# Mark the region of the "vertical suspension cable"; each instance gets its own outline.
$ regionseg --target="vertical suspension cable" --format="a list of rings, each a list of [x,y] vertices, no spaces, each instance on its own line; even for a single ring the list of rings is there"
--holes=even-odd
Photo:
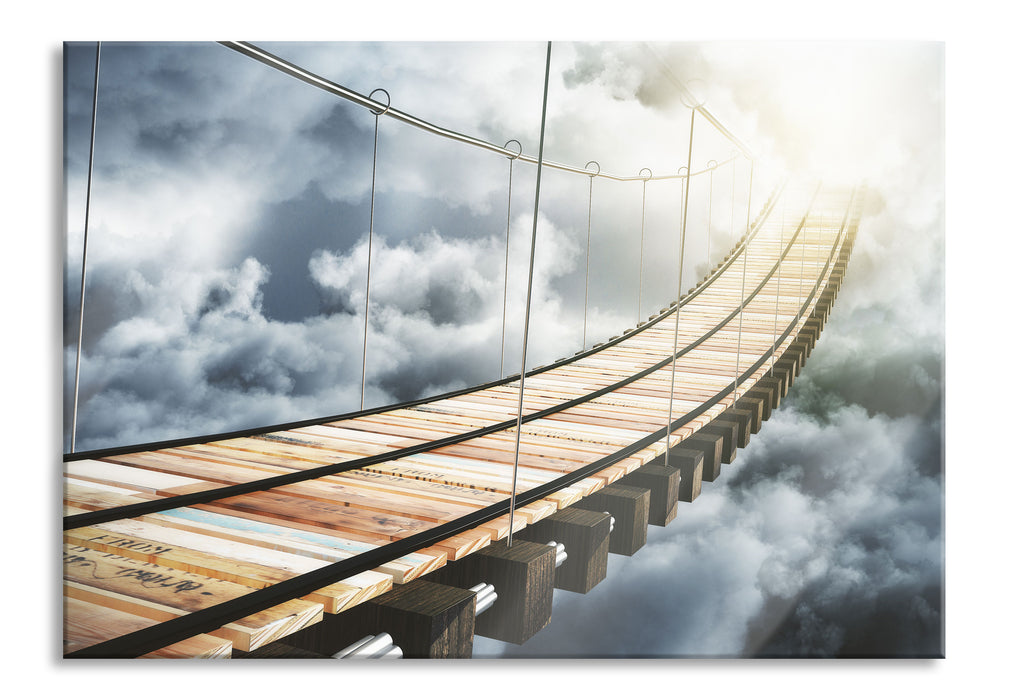
[[[686,174],[683,172],[688,170],[686,166],[682,166],[677,170],[677,175],[684,175],[680,177],[681,193],[678,213],[679,217],[678,227],[684,225],[685,218],[684,211],[684,190],[687,179]],[[678,294],[672,303],[675,304],[679,295]],[[677,285],[679,285],[679,276],[677,279]],[[682,246],[680,246],[681,250],[682,255]]]
[[[583,351],[587,349],[587,314],[589,283],[589,273],[591,230],[592,198],[594,177],[599,171],[599,163],[593,160],[586,163],[585,167],[586,171],[593,162],[597,167],[596,173],[589,173],[589,180],[588,208],[587,227],[586,260],[584,302],[583,329]]]
[[[798,323],[799,316],[801,312],[802,295],[804,278],[804,264],[807,234],[806,216],[802,221],[802,244],[800,262],[799,292],[798,294],[800,311],[796,315],[796,323],[793,338],[797,339],[800,331],[801,327]]]
[[[750,166],[749,181],[747,199],[747,210],[743,241],[743,265],[740,289],[740,301],[738,309],[737,352],[734,376],[733,409],[737,407],[739,395],[738,387],[739,379],[741,348],[741,339],[744,322],[744,311],[745,289],[749,242],[748,238],[749,230],[750,209],[752,198],[753,163],[751,159]],[[733,202],[734,200],[735,172],[733,169]]]
[[[710,247],[711,249],[711,220],[712,208],[713,186],[713,177],[714,169],[717,165],[717,161],[713,160],[709,160],[706,166],[709,170],[709,194],[707,232],[707,244],[706,265],[707,269],[706,273],[710,272],[711,264]]]
[[[509,253],[510,241],[510,215],[512,195],[512,185],[513,167],[515,159],[522,154],[522,148],[521,143],[513,139],[505,143],[506,150],[509,144],[513,142],[517,144],[519,148],[518,154],[509,157],[509,170],[506,230],[504,273],[503,308],[502,315],[500,377],[504,377],[503,367],[504,363],[507,296]]]
[[[646,186],[648,181],[652,176],[652,171],[646,167],[639,170],[639,177],[647,170],[649,175],[642,181],[642,205],[641,228],[639,274],[638,307],[637,318],[637,323],[641,322],[642,291],[643,287],[643,255],[644,243],[645,221]]]
[[[547,42],[544,85],[541,114],[541,120],[533,214],[533,222],[531,238],[524,325],[521,361],[518,410],[516,425],[515,453],[512,484],[509,508],[509,524],[507,546],[512,546],[517,484],[517,473],[519,458],[521,431],[523,411],[524,385],[525,381],[529,323],[530,319],[536,240],[542,169],[546,114],[549,85],[550,62],[552,42]]]
[[[777,327],[781,282],[785,266],[782,258],[783,242],[786,224],[786,193],[783,192],[781,199],[782,213],[781,211],[781,225],[779,235],[779,264],[776,276],[776,294],[771,347],[771,355],[769,359],[769,375],[773,375],[774,365],[776,361],[775,355],[777,348]]]
[[[664,464],[668,468],[672,421],[672,411],[674,399],[676,360],[678,348],[678,334],[680,317],[683,311],[679,301],[682,295],[682,277],[685,242],[686,216],[689,197],[690,177],[692,166],[692,148],[696,108],[691,108],[690,132],[688,144],[688,158],[685,191],[682,208],[679,262],[676,318],[674,328],[670,382],[670,392],[667,421]]]
[[[376,184],[378,136],[379,119],[381,115],[388,111],[391,101],[390,97],[383,111],[379,112],[371,110],[375,116],[372,183],[371,192],[370,219],[366,279],[366,302],[364,318],[364,331],[363,340],[360,408],[364,411],[364,404],[366,380],[366,367],[368,332],[370,308],[370,283],[372,267],[372,260],[374,229],[374,219]],[[369,95],[369,99],[377,92],[381,91],[389,98],[388,94],[384,89],[378,88]]]
[[[78,339],[76,354],[73,409],[70,452],[75,453],[78,411],[80,368],[82,349],[85,296],[87,252],[94,156],[100,60],[101,42],[97,42],[93,94],[91,127],[84,227],[83,240]]]

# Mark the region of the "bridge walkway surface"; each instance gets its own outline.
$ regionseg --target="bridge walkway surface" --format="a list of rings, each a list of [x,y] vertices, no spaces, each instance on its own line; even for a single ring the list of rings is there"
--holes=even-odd
[[[575,515],[591,520],[582,531],[595,534],[605,512],[604,551],[629,554],[644,542],[620,504],[645,505],[651,525],[670,523],[680,502],[691,502],[777,406],[819,335],[845,269],[862,207],[860,190],[788,187],[789,211],[782,213],[782,188],[775,191],[744,237],[704,280],[669,307],[613,339],[550,365],[470,389],[399,405],[230,434],[74,454],[64,456],[64,654],[69,657],[206,657],[268,655],[279,648],[324,656],[356,634],[366,617],[379,625],[381,603],[427,583],[427,604],[454,590],[465,612],[445,628],[473,631],[477,593],[461,587],[451,574],[467,564],[531,547],[551,560],[546,587],[589,588],[606,562],[580,552],[576,534],[565,544],[570,559],[557,567],[559,533],[577,526]],[[526,632],[487,632],[519,643],[549,620],[549,594],[546,609]],[[510,619],[534,616],[528,599]],[[445,655],[465,654],[465,638]],[[503,598],[512,595],[504,581],[497,586]]]

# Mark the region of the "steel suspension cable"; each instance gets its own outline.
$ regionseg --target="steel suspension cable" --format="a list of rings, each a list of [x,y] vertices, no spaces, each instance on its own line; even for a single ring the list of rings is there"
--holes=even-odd
[[[372,110],[375,115],[372,180],[371,187],[370,222],[369,230],[366,281],[366,301],[364,317],[364,326],[362,359],[361,392],[360,409],[364,410],[366,378],[366,370],[367,348],[370,308],[371,278],[374,228],[374,221],[376,186],[378,137],[379,117],[389,109],[390,99],[383,111]],[[384,92],[388,98],[389,96],[385,90],[378,88],[370,94],[369,98],[377,92]]]
[[[652,171],[646,167],[641,169],[640,174],[647,170],[649,174],[642,182],[642,205],[641,228],[640,254],[639,267],[639,287],[638,294],[637,323],[641,323],[641,310],[643,282],[643,258],[645,225],[645,213],[646,191],[647,182],[652,177]]]
[[[706,267],[710,270],[711,260],[710,252],[711,242],[711,220],[712,208],[713,186],[713,176],[714,170],[717,166],[717,162],[713,160],[709,160],[707,164],[709,168],[709,187],[707,233],[707,242]],[[712,167],[713,163],[715,167]]]
[[[95,69],[93,93],[89,156],[83,240],[80,297],[79,324],[75,366],[74,392],[70,452],[75,453],[77,429],[80,369],[82,350],[85,298],[87,255],[94,156],[95,146],[96,121],[98,97],[101,42],[97,42],[96,49]]]
[[[592,201],[594,174],[589,174],[589,181],[588,206],[587,228],[586,251],[585,287],[584,296],[583,335],[583,351],[587,349],[587,316],[589,281],[589,273],[591,230]],[[590,161],[585,165],[586,170],[592,163],[596,164],[598,174],[599,169],[599,164],[595,161]]]
[[[221,41],[221,45],[315,87],[372,110],[381,109],[385,106],[350,89],[317,75],[248,42],[240,41]],[[386,110],[387,116],[433,134],[454,140],[510,157],[512,154],[501,146],[438,126],[395,108]],[[585,169],[547,160],[540,161],[527,155],[519,155],[517,159],[528,163],[579,174],[590,174]],[[623,176],[599,172],[598,176],[617,181],[628,181],[641,180],[641,176]],[[744,146],[721,126],[716,124],[717,128],[744,153],[748,153]],[[677,179],[680,175],[657,175],[650,179]]]
[[[769,373],[773,373],[775,358],[777,338],[776,339],[781,282],[784,271],[784,264],[782,260],[782,264],[777,273],[775,301],[775,310],[774,315]],[[779,237],[779,261],[782,256],[783,241],[786,224],[786,216],[785,212],[786,208],[787,192],[783,194],[781,201],[781,227]]]
[[[509,158],[508,196],[507,203],[506,230],[504,272],[503,306],[502,317],[501,344],[501,356],[500,377],[504,378],[504,373],[503,369],[504,363],[507,297],[509,256],[510,240],[510,216],[512,196],[513,169],[515,157],[521,155],[522,149],[521,143],[513,139],[506,142],[505,147],[514,142],[520,147],[517,155]]]
[[[744,305],[746,278],[747,262],[749,246],[747,235],[749,233],[751,210],[754,163],[751,159],[750,164],[749,181],[747,199],[746,227],[743,238],[743,266],[740,289],[740,303],[738,309],[738,320],[736,365],[734,375],[733,408],[736,408],[739,396],[738,391],[738,383],[741,348],[741,339],[744,322]]]
[[[529,322],[531,310],[535,253],[542,171],[547,102],[549,91],[549,79],[552,42],[547,42],[545,65],[544,87],[542,100],[540,134],[539,141],[531,239],[524,325],[521,360],[518,407],[516,423],[515,452],[512,485],[509,506],[509,524],[507,546],[512,546],[517,484],[517,471],[519,462],[524,392],[527,357]]]
[[[679,218],[678,226],[682,226],[685,225],[684,206],[685,205],[684,192],[685,184],[688,178],[684,177],[680,182],[681,187],[680,194],[680,198],[678,214]],[[678,169],[678,173],[687,170],[687,166],[682,166]],[[679,285],[679,277],[677,280],[677,285]],[[682,245],[681,247],[681,255],[682,253]],[[678,294],[677,296],[673,298],[678,298]]]
[[[802,234],[802,241],[800,263],[799,290],[799,298],[801,299],[802,295],[804,276],[804,267],[805,253],[807,238],[807,233],[808,227],[806,226],[804,220],[801,232]],[[795,337],[797,338],[800,329],[797,327],[795,331]]]
[[[682,293],[682,277],[685,243],[686,221],[686,214],[689,200],[690,172],[692,161],[692,151],[695,116],[696,110],[692,109],[691,113],[690,132],[688,146],[687,176],[685,180],[685,193],[683,203],[683,214],[681,221],[677,300],[679,300]],[[672,351],[672,358],[670,378],[670,392],[665,443],[664,465],[668,468],[671,433],[672,429],[672,411],[674,400],[676,360],[677,355],[679,322],[683,311],[678,309],[674,326],[674,337]]]

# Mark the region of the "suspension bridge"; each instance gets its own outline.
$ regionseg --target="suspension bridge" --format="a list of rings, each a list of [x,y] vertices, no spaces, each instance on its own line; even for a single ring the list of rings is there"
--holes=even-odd
[[[605,577],[608,555],[631,556],[647,544],[648,526],[673,527],[679,504],[694,501],[778,407],[819,338],[844,275],[862,211],[862,190],[788,181],[779,183],[746,222],[732,249],[691,289],[621,334],[542,367],[519,373],[464,390],[373,409],[359,411],[257,429],[64,455],[64,656],[77,658],[190,657],[467,657],[476,634],[521,644],[549,624],[554,588],[587,593]],[[369,109],[380,119],[392,117],[432,131],[446,131],[299,69],[244,42],[228,42],[228,47]],[[454,133],[444,134],[514,159],[533,157]],[[602,176],[599,171],[543,161],[542,146],[534,163]],[[684,189],[703,171],[687,159]],[[695,114],[718,122],[700,105],[691,108],[691,138]],[[680,270],[687,229],[685,214],[680,231]],[[535,227],[530,262],[531,289]]]

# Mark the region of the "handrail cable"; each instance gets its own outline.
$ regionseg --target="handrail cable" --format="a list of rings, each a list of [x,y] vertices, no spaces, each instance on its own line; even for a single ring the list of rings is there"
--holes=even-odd
[[[690,100],[697,110],[720,133],[731,142],[750,160],[754,160],[753,155],[743,142],[722,125],[690,91],[686,84],[679,79],[654,47],[646,42],[645,46],[651,53],[667,78]]]
[[[371,110],[384,109],[384,105],[350,89],[313,73],[248,42],[242,41],[220,41],[221,45],[236,51],[309,84]],[[539,161],[528,155],[516,155],[504,147],[436,125],[397,109],[391,108],[385,113],[389,117],[436,135],[471,145],[534,165]],[[543,159],[541,166],[579,174],[593,174],[607,179],[619,181],[641,181],[643,176],[622,176],[600,172],[593,173],[586,169]],[[656,175],[649,179],[678,179],[683,175]],[[729,161],[724,161],[713,167],[719,167]],[[708,171],[702,170],[693,174],[698,175]],[[738,145],[735,137],[731,137],[732,142]],[[741,145],[739,149],[748,153]]]

